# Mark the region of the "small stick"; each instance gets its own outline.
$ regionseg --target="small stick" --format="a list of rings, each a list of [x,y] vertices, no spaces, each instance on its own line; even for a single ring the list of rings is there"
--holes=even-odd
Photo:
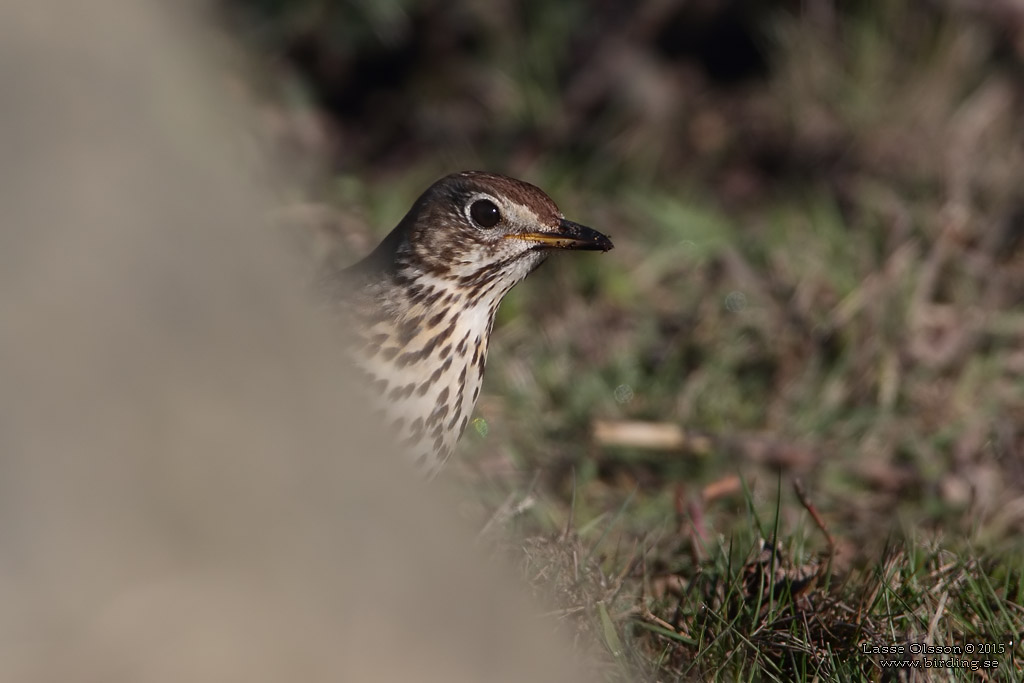
[[[835,554],[835,543],[822,518],[816,508],[807,495],[806,491],[800,478],[794,478],[793,483],[794,490],[800,502],[808,512],[825,537],[829,548],[830,557]]]

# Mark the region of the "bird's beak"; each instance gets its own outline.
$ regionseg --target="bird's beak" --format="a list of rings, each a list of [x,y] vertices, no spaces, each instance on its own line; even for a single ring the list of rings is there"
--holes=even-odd
[[[560,218],[558,227],[552,231],[508,234],[507,238],[519,239],[537,243],[537,248],[582,250],[594,250],[607,251],[613,248],[611,240],[603,234],[586,226]]]

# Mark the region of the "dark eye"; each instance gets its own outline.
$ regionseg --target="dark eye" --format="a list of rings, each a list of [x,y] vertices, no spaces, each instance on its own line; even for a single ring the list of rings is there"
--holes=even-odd
[[[490,200],[482,199],[474,202],[470,207],[470,215],[475,223],[484,228],[491,228],[498,224],[501,219],[500,211],[496,205]]]

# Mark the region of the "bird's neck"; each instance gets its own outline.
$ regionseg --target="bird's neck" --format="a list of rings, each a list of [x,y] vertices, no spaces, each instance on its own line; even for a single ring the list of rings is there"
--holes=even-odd
[[[482,346],[481,353],[485,353],[498,307],[503,297],[511,287],[487,286],[468,287],[457,283],[454,279],[427,273],[419,273],[411,277],[399,277],[396,281],[397,291],[394,296],[405,304],[401,309],[396,308],[394,322],[396,329],[402,330],[398,337],[402,340],[409,339],[409,334],[415,334],[416,338],[432,335],[436,337],[450,332],[454,351],[461,355],[466,351],[459,346],[462,339]]]

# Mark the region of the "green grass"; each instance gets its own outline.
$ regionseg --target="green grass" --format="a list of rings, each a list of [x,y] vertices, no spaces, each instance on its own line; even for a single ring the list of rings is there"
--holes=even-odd
[[[782,510],[794,502],[777,486],[775,504],[762,510],[747,496],[746,523],[731,534],[692,534],[663,528],[639,538],[625,528],[635,516],[636,501],[626,502],[614,515],[580,529],[571,528],[546,539],[537,536],[508,550],[544,598],[560,607],[556,611],[576,632],[591,633],[606,646],[600,667],[608,681],[642,672],[652,680],[836,680],[851,681],[896,680],[896,667],[883,661],[906,661],[904,672],[916,671],[946,654],[924,654],[922,647],[946,647],[959,662],[942,670],[953,680],[978,680],[979,669],[991,680],[1018,680],[1022,666],[1019,640],[1024,586],[1024,561],[1007,562],[978,550],[966,541],[928,536],[887,536],[877,561],[853,566],[841,547],[819,552],[823,533],[805,516],[791,529],[782,520]],[[898,656],[885,648],[903,648]]]

